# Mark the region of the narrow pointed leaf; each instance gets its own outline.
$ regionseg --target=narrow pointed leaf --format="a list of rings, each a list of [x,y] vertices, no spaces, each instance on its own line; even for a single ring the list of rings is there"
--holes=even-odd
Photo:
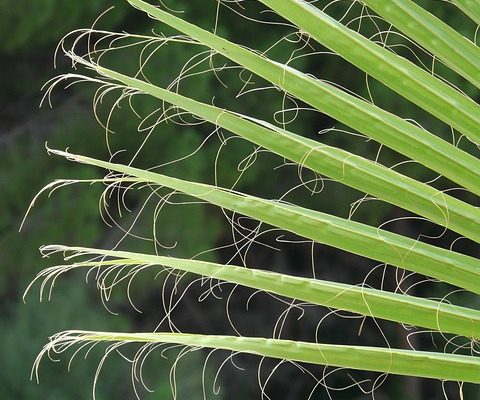
[[[472,42],[464,37],[445,23],[421,7],[410,0],[391,0],[387,2],[383,0],[362,0],[365,4],[386,20],[394,25],[401,31],[436,56],[446,64],[480,89],[480,49]],[[451,115],[452,121],[459,123],[447,122],[468,136],[458,125],[471,121],[474,130],[472,139],[480,137],[478,120],[480,113],[472,109],[467,103],[469,99],[464,96],[464,102],[458,103],[456,107],[450,109],[450,115],[455,112],[456,116]],[[441,96],[441,92],[435,87],[436,96]],[[430,98],[434,99],[435,95],[431,93]],[[434,111],[428,110],[435,115]],[[425,90],[424,85],[421,90]],[[477,104],[472,102],[477,108]]]
[[[100,66],[96,66],[97,71],[101,74],[119,81],[131,88],[136,89],[182,108],[216,125],[224,128],[288,159],[354,188],[418,214],[480,243],[480,209],[460,201],[429,186],[400,174],[383,166],[343,150],[317,142],[272,126],[264,122],[260,125],[244,116],[208,104],[202,103],[143,81],[130,77]]]
[[[277,273],[231,265],[223,265],[215,263],[129,252],[53,245],[46,246],[45,250],[113,257],[113,260],[76,262],[68,267],[68,270],[75,268],[105,267],[110,268],[116,262],[120,265],[160,265],[237,284],[306,302],[369,316],[462,336],[480,339],[480,311],[436,301],[363,287],[322,280],[304,278]],[[46,274],[40,273],[39,279]]]
[[[479,25],[480,25],[480,1],[478,0],[451,0],[452,2],[475,22]]]
[[[406,59],[376,44],[332,18],[316,7],[303,0],[260,0],[266,5],[284,17],[289,19],[316,40],[414,103],[462,133],[476,143],[480,143],[480,106],[471,99]],[[411,5],[412,1],[384,0],[364,0],[365,3],[412,38],[438,56],[455,70],[480,87],[480,49],[417,5]],[[428,27],[429,33],[424,32]]]
[[[480,294],[480,260],[430,245],[396,234],[359,223],[301,207],[255,197],[205,184],[187,181],[120,164],[100,160],[56,150],[50,150],[51,153],[63,156],[74,161],[96,166],[125,174],[178,191],[232,211],[239,213],[310,239],[319,242],[405,269],[427,275]]]
[[[453,381],[480,383],[480,360],[475,357],[387,348],[338,345],[264,338],[176,333],[139,333],[71,331],[57,334],[43,351],[55,351],[59,353],[73,345],[86,342],[165,343],[184,345],[194,347],[222,349],[234,352],[248,353],[266,357],[329,366],[364,370]]]
[[[475,193],[480,195],[480,160],[422,129],[376,106],[359,99],[333,86],[298,71],[288,66],[272,61],[267,58],[202,29],[155,7],[141,0],[127,0],[133,5],[155,18],[188,35],[288,92],[341,122],[436,171]]]

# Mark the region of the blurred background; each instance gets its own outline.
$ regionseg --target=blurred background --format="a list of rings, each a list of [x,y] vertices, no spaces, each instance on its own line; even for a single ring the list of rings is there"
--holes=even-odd
[[[424,280],[413,275],[398,285],[402,272],[377,266],[375,262],[312,243],[176,195],[157,213],[162,193],[149,198],[149,190],[121,191],[128,209],[117,210],[115,195],[109,201],[109,216],[98,209],[103,185],[76,185],[39,197],[20,234],[18,228],[33,196],[46,184],[57,178],[89,179],[102,177],[102,171],[47,155],[44,145],[104,159],[115,153],[115,159],[183,178],[216,184],[269,198],[281,198],[315,209],[385,228],[448,248],[457,237],[389,205],[366,199],[360,193],[317,176],[215,128],[141,95],[117,104],[121,91],[107,93],[100,102],[92,104],[98,85],[87,83],[64,89],[64,81],[52,93],[51,103],[38,107],[44,93],[40,88],[54,76],[72,71],[61,50],[53,69],[53,54],[60,39],[74,29],[90,27],[101,13],[115,6],[96,23],[99,30],[165,36],[176,34],[120,1],[20,0],[0,0],[0,103],[0,255],[0,338],[4,368],[0,369],[0,399],[89,399],[104,349],[94,349],[85,359],[83,353],[75,358],[67,372],[69,355],[62,355],[56,363],[45,358],[40,367],[40,385],[29,379],[33,362],[50,335],[65,329],[148,331],[172,328],[164,319],[163,294],[172,292],[177,300],[185,294],[171,315],[177,329],[186,332],[267,336],[336,343],[369,345],[444,350],[445,340],[382,321],[374,321],[322,308],[291,304],[267,295],[222,284],[212,288],[187,276],[179,282],[148,270],[138,275],[128,290],[135,308],[129,303],[126,284],[114,289],[106,310],[96,289],[93,273],[87,283],[83,272],[67,274],[57,281],[50,301],[39,302],[39,285],[34,286],[22,303],[22,295],[38,271],[60,260],[40,258],[39,246],[52,243],[125,249],[240,264],[287,273],[356,284],[363,282],[390,290],[405,290],[418,296],[443,297],[454,289]],[[178,399],[254,399],[263,395],[276,399],[372,399],[372,388],[377,399],[439,399],[444,391],[453,399],[458,398],[458,386],[413,378],[385,377],[367,373],[289,365],[250,356],[238,356],[230,363],[228,353],[199,351],[183,354],[176,348],[151,353],[144,367],[145,383],[153,393],[136,383],[138,394],[146,400],[172,398],[172,385]],[[133,75],[142,67],[145,77],[159,85],[217,105],[283,126],[294,132],[368,156],[424,182],[436,178],[432,173],[356,135],[326,116],[311,110],[219,57],[211,59],[205,49],[186,43],[173,43],[163,46],[133,38],[116,37],[114,42],[106,40],[98,46],[118,48],[104,55],[103,64]],[[217,1],[164,0],[164,4],[183,17],[235,41],[267,53],[269,57],[338,84],[406,118],[410,118],[448,140],[454,140],[450,129],[314,43],[302,40],[293,29],[254,1],[217,8]],[[431,58],[394,33],[384,33],[391,27],[364,13],[363,19],[354,19],[363,9],[344,0],[326,8],[328,13],[403,55],[432,67]],[[129,360],[136,348],[126,348],[120,353],[111,353],[100,372],[95,388],[96,399],[134,399]],[[418,2],[472,39],[476,28],[450,4],[434,0]],[[479,101],[480,95],[461,79],[435,62],[435,71]],[[452,301],[478,308],[478,300],[460,292],[449,297]],[[478,249],[466,240],[455,242],[455,249],[479,257]],[[478,388],[465,387],[466,399],[480,398]],[[448,182],[438,178],[432,184],[440,188],[449,188]],[[78,52],[86,52],[89,44],[84,40],[77,45]],[[466,193],[454,193],[469,202],[477,201]],[[445,348],[449,351],[465,343],[453,341]],[[70,36],[65,42],[67,49],[76,36]],[[90,37],[94,42],[103,36],[96,33]],[[474,152],[464,140],[460,145]],[[108,120],[109,134],[102,126]],[[175,370],[171,365],[181,355]],[[331,2],[319,1],[319,8]]]

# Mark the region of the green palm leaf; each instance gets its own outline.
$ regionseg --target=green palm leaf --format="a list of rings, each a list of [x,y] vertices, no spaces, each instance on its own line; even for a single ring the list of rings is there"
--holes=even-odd
[[[91,59],[83,58],[72,52],[67,53],[75,62],[99,73],[101,78],[89,79],[123,88],[127,93],[143,93],[169,103],[289,160],[358,190],[405,209],[480,244],[480,210],[474,206],[379,164],[341,149],[323,144],[249,116],[207,104],[106,67]],[[128,183],[167,188],[174,193],[182,193],[229,211],[241,214],[308,239],[436,279],[480,295],[480,261],[474,257],[438,247],[375,227],[279,201],[261,198],[208,184],[184,180],[127,165],[57,150],[48,150],[53,154],[111,171],[106,178],[86,181],[111,185]],[[335,282],[297,277],[256,269],[162,256],[121,251],[47,245],[45,251],[73,252],[66,259],[83,255],[90,258],[43,270],[36,279],[43,279],[42,289],[63,273],[78,268],[96,268],[100,291],[114,286],[122,274],[130,276],[139,268],[163,267],[181,273],[189,273],[236,284],[301,301],[477,340],[480,336],[480,314],[478,310],[398,293]],[[325,114],[438,173],[475,195],[480,195],[480,161],[476,157],[396,115],[303,72],[234,43],[141,0],[127,0],[131,4],[157,20],[189,36],[194,42],[223,56]],[[177,333],[129,333],[68,331],[53,337],[37,360],[46,352],[62,352],[73,345],[100,342],[157,344],[166,343],[250,353],[283,360],[445,380],[480,383],[480,364],[479,357],[398,349],[300,342],[277,339]],[[469,97],[409,61],[376,44],[332,18],[305,0],[259,0],[320,43],[445,123],[475,143],[480,143],[480,106]],[[480,88],[480,50],[476,45],[410,0],[363,0],[365,4],[474,85]],[[475,21],[480,23],[480,9],[476,0],[452,0],[456,5]],[[71,181],[59,181],[46,188],[51,189]],[[142,36],[146,41],[156,39]]]

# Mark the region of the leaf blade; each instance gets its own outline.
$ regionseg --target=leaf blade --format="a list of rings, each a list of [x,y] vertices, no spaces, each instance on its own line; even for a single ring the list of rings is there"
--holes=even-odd
[[[451,0],[452,2],[475,22],[479,25],[480,25],[480,5],[478,1],[479,0]]]
[[[478,128],[480,124],[480,106],[471,99],[406,59],[376,44],[332,18],[314,6],[304,1],[290,0],[279,1],[275,0],[260,0],[266,5],[295,24],[317,41],[395,91],[462,133],[475,143],[480,143],[480,134]],[[408,1],[363,0],[363,2],[435,54],[437,54],[453,68],[480,88],[480,70],[477,63],[480,58],[480,49],[445,24],[438,20],[420,7]],[[432,40],[423,33],[422,28],[428,28],[438,33],[441,29],[442,36],[435,36]],[[443,36],[448,36],[442,42]]]
[[[327,214],[303,208],[230,191],[210,185],[187,181],[120,164],[108,162],[57,150],[48,150],[53,154],[59,155],[71,160],[130,175],[145,181],[167,187],[237,213],[243,214],[269,224],[321,243],[405,269],[436,278],[476,293],[480,295],[480,261],[474,258],[430,245],[396,234],[366,225]]]
[[[375,106],[348,94],[343,91],[282,64],[277,63],[213,34],[159,9],[141,0],[127,0],[131,4],[158,20],[190,36],[228,58],[253,72],[343,123],[438,172],[480,196],[480,169],[480,160],[406,121]]]
[[[57,352],[62,352],[71,345],[84,342],[167,343],[196,347],[221,349],[286,360],[337,367],[357,369],[403,375],[465,382],[480,383],[480,361],[476,357],[375,347],[368,347],[314,343],[276,339],[214,335],[207,335],[180,333],[130,333],[75,331],[71,331],[58,334],[52,338],[45,351],[53,350]]]
[[[78,247],[53,245],[44,247],[44,251],[58,251],[80,255],[111,257],[108,261],[77,261],[67,267],[61,265],[57,270],[70,270],[74,268],[111,268],[116,262],[123,267],[136,265],[163,266],[232,283],[309,303],[351,312],[370,317],[383,319],[476,339],[480,339],[480,311],[450,304],[361,286],[309,278],[305,278],[257,269],[193,260],[114,250],[108,250]],[[101,282],[99,286],[111,289],[111,285]],[[37,278],[45,278],[43,272]],[[49,273],[57,269],[52,268]]]
[[[392,0],[388,2],[377,0],[361,0],[365,4],[408,36],[443,61],[451,68],[475,85],[480,89],[480,70],[479,66],[480,50],[474,43],[464,37],[448,25],[421,7],[410,0]],[[456,109],[462,112],[467,110],[464,103],[459,103]],[[480,114],[469,107],[472,118]],[[478,136],[478,121],[477,128],[472,137]],[[466,114],[464,118],[470,118]]]
[[[130,87],[182,108],[216,125],[220,126],[286,158],[319,173],[324,174],[344,184],[415,213],[475,241],[480,243],[480,232],[478,228],[480,221],[480,209],[458,200],[427,185],[405,176],[383,166],[346,151],[316,142],[282,129],[267,124],[262,121],[263,126],[242,115],[188,98],[181,95],[103,67],[91,65],[101,74],[121,82]]]

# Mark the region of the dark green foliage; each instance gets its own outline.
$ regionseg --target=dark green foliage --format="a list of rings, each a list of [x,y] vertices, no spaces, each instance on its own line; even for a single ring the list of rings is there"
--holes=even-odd
[[[73,372],[64,378],[58,379],[60,375],[64,376],[68,360],[57,363],[43,363],[40,372],[40,385],[30,379],[30,372],[37,353],[47,338],[58,329],[66,329],[73,326],[80,328],[86,326],[108,329],[129,329],[129,324],[125,319],[119,317],[109,321],[104,320],[105,311],[92,303],[86,291],[82,289],[81,276],[62,283],[56,290],[52,302],[38,304],[37,294],[28,295],[27,304],[12,305],[7,308],[8,314],[15,314],[9,317],[5,315],[0,319],[0,339],[4,344],[2,354],[3,359],[8,368],[3,368],[0,372],[0,399],[17,399],[48,398],[54,400],[91,398],[94,374],[102,353],[94,350],[86,360],[81,354],[74,364]],[[121,384],[120,376],[128,372],[126,366],[115,361],[115,357],[104,366],[109,372],[102,374],[96,397],[101,400],[119,396],[128,389],[128,384]]]
[[[120,9],[113,13],[114,18],[106,18],[106,22],[102,20],[102,26],[106,29],[116,24],[124,15],[128,9],[125,5],[109,0],[91,0],[87,2],[52,0],[16,0],[14,4],[9,0],[0,0],[0,37],[9,39],[0,41],[0,51],[7,53],[39,50],[56,43],[62,36],[86,23],[90,23],[102,12],[113,5]]]

